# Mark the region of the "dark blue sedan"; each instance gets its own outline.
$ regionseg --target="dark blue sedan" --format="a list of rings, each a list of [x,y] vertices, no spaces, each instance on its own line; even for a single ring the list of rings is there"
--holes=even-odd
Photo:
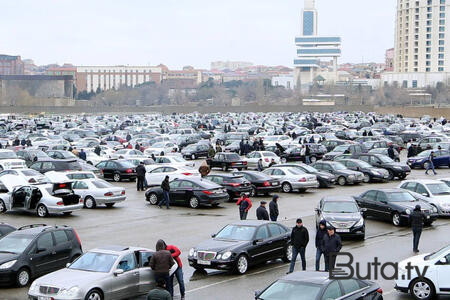
[[[428,159],[430,155],[431,151],[434,151],[435,158],[433,159],[433,163],[435,167],[448,166],[450,166],[450,155],[449,151],[443,150],[425,150],[420,153],[416,156],[414,157],[410,157],[407,162],[408,165],[412,168],[426,168],[428,163]]]

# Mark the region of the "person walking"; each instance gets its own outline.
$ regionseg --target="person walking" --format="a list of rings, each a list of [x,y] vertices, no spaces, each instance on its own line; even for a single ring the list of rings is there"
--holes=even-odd
[[[173,291],[173,287],[170,287],[170,282],[169,273],[171,268],[175,263],[175,262],[170,252],[166,249],[166,245],[164,241],[160,239],[157,242],[155,247],[156,251],[152,256],[149,262],[149,267],[153,270],[154,276],[156,281],[161,280],[165,281],[166,288],[169,292]]]
[[[137,179],[137,191],[144,191],[144,187],[146,170],[143,162],[140,162],[138,166],[136,167]]]
[[[425,174],[428,175],[428,171],[431,169],[433,171],[434,175],[437,175],[437,173],[436,173],[433,161],[435,157],[434,151],[431,151],[430,155],[428,157],[427,164],[428,162],[426,169]]]
[[[305,146],[305,163],[309,165],[311,163],[310,158],[310,148],[306,143]]]
[[[393,144],[389,145],[389,147],[387,151],[389,157],[394,160],[395,158],[395,154],[393,145],[391,145]]]
[[[319,226],[317,230],[315,239],[316,253],[316,258],[315,263],[316,271],[320,271],[320,259],[322,255],[324,255],[323,251],[322,250],[322,241],[324,237],[327,233],[326,226],[326,222],[325,220],[321,220],[319,224]]]
[[[266,206],[267,202],[265,201],[261,201],[259,206],[256,211],[256,216],[258,220],[269,220],[269,213],[267,211]]]
[[[302,270],[305,271],[306,269],[306,261],[305,252],[307,245],[309,241],[309,234],[307,229],[303,225],[302,219],[298,218],[296,221],[296,226],[293,227],[291,234],[292,254],[292,258],[291,260],[288,274],[293,272],[295,267],[297,257],[299,253],[302,261]]]
[[[418,253],[419,251],[418,247],[423,227],[424,215],[422,211],[421,212],[421,207],[420,205],[416,205],[413,211],[409,216],[412,230],[413,234],[413,252]]]
[[[185,300],[185,287],[184,283],[183,274],[182,263],[180,258],[181,252],[179,248],[173,245],[166,245],[166,250],[167,250],[171,253],[172,257],[175,261],[177,263],[178,267],[174,274],[170,277],[170,285],[173,289],[173,281],[174,277],[176,277],[180,290],[181,300]],[[171,292],[172,296],[173,294],[173,290],[169,292]]]
[[[167,175],[161,184],[161,187],[163,191],[163,198],[158,204],[160,209],[165,203],[167,209],[170,209],[170,197],[169,193],[170,191],[169,176]]]
[[[258,163],[257,167],[259,172],[262,172],[264,170],[262,158],[261,157],[258,161]]]
[[[337,253],[341,250],[342,246],[342,244],[341,239],[339,235],[335,233],[335,228],[331,226],[327,227],[327,232],[324,236],[322,242],[322,251],[324,255],[325,265],[325,271],[333,270],[335,265],[336,256],[335,253]]]
[[[246,193],[241,193],[241,197],[238,200],[236,204],[237,205],[239,206],[240,218],[240,220],[246,220],[248,213],[248,212],[252,206],[252,202],[251,201]]]
[[[147,296],[147,300],[172,300],[172,297],[166,288],[166,283],[164,279],[160,278],[154,281],[156,281],[156,287],[149,292]]]
[[[269,206],[270,220],[276,222],[279,215],[278,203],[277,203],[279,196],[277,195],[273,195],[271,202],[270,201]]]

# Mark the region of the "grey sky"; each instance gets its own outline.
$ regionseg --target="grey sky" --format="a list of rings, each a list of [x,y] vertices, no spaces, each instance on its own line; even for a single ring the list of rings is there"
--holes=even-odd
[[[2,2],[2,11],[0,21],[0,53],[21,55],[25,58],[33,58],[37,64],[61,63],[68,62],[78,65],[106,65],[119,64],[142,65],[163,63],[172,68],[179,68],[187,64],[202,68],[209,68],[209,63],[214,60],[244,60],[258,64],[291,66],[295,55],[294,37],[300,33],[300,14],[304,0],[130,0],[126,1],[112,0],[16,0]],[[393,46],[394,32],[395,0],[316,0],[319,17],[319,35],[340,35],[343,40],[343,56],[338,62],[383,61],[385,50]]]

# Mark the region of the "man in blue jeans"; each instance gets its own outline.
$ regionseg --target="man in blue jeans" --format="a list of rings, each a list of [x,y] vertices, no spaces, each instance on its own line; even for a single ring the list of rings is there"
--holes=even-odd
[[[327,233],[326,226],[326,222],[327,221],[324,220],[320,221],[318,229],[316,233],[315,243],[316,249],[316,271],[319,271],[320,269],[320,259],[323,254],[324,256],[324,253],[322,251],[322,242],[323,238]]]
[[[302,261],[302,270],[306,270],[306,265],[305,250],[307,245],[309,241],[309,237],[308,230],[303,226],[302,219],[296,219],[296,226],[292,230],[291,236],[292,252],[292,259],[290,265],[289,271],[287,274],[291,273],[294,271],[296,260],[299,253]]]
[[[425,173],[427,175],[428,175],[428,171],[431,170],[433,171],[434,175],[438,174],[436,173],[433,161],[435,157],[434,151],[431,151],[430,155],[429,155],[428,159],[427,163],[428,161],[427,167]]]
[[[161,187],[163,191],[163,198],[158,204],[159,208],[162,208],[162,205],[166,204],[167,209],[170,209],[170,200],[169,196],[170,188],[169,180],[169,176],[166,176],[162,183],[161,182]]]

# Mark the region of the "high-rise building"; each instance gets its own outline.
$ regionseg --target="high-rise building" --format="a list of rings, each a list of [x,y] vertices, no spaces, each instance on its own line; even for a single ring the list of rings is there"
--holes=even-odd
[[[387,49],[385,55],[385,71],[392,72],[394,68],[394,55],[395,51],[394,48],[389,48],[391,49]]]
[[[24,73],[24,64],[22,61],[20,56],[16,56],[4,55],[0,54],[0,75],[23,75]]]

